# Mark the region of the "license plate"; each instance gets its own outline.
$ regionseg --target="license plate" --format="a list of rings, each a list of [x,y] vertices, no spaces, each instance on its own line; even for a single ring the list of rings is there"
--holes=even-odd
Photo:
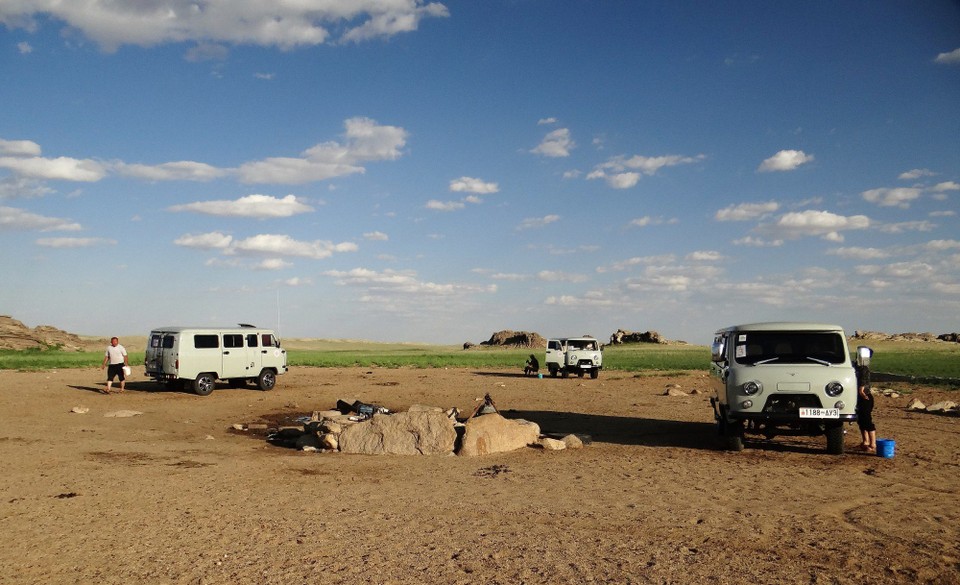
[[[814,408],[804,407],[799,409],[799,414],[800,418],[827,418],[834,419],[839,418],[840,411],[836,408]]]

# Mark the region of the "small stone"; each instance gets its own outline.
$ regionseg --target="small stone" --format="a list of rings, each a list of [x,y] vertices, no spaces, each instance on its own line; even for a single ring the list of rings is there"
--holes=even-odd
[[[583,448],[583,442],[576,434],[570,434],[565,436],[562,440],[568,449],[576,449]]]
[[[557,451],[563,450],[567,448],[565,441],[545,437],[540,439],[538,443],[544,450]]]
[[[90,409],[88,407],[80,406],[76,406],[71,409],[72,414],[73,413],[80,414],[84,414],[88,413]]]
[[[246,429],[245,425],[237,423],[232,425],[232,429],[240,431],[242,431],[246,430]]]
[[[906,409],[909,410],[926,410],[927,406],[918,398],[914,398],[907,404]]]
[[[955,409],[957,405],[955,402],[947,400],[948,401],[942,401],[932,405],[928,406],[926,409],[927,412],[946,412],[950,410]]]
[[[113,418],[124,418],[137,416],[143,414],[142,412],[133,410],[120,410],[109,412],[104,414],[104,417]]]
[[[664,396],[677,397],[684,397],[689,395],[681,390],[679,386],[675,385],[668,386],[663,394]]]
[[[247,430],[266,430],[269,428],[267,423],[250,423],[246,425]]]

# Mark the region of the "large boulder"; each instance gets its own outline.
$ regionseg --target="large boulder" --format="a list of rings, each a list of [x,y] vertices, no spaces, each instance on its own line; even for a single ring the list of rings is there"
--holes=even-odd
[[[439,410],[405,412],[387,415],[380,414],[374,415],[371,419],[345,428],[339,437],[340,452],[360,454],[424,455],[439,454],[449,454],[453,452],[457,434],[454,426],[455,421]]]
[[[471,418],[464,424],[464,433],[458,455],[467,456],[473,456],[512,451],[537,443],[540,435],[539,425],[528,421],[506,419],[496,412]]]
[[[619,329],[610,336],[610,344],[633,343],[643,343],[666,344],[667,342],[657,331],[633,332],[623,329]]]

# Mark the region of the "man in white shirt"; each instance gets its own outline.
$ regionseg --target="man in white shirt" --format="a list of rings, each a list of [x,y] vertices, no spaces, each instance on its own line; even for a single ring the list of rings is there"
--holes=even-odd
[[[107,372],[107,383],[105,393],[109,395],[112,391],[112,384],[114,377],[118,377],[120,382],[120,388],[119,392],[125,392],[125,377],[123,368],[128,365],[128,359],[127,352],[123,346],[119,344],[119,339],[112,336],[110,344],[106,349],[104,359],[101,366],[101,370],[109,365]]]

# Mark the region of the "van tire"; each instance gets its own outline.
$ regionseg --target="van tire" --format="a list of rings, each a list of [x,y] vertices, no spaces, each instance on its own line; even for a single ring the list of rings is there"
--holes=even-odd
[[[267,369],[263,369],[260,373],[257,379],[257,385],[261,390],[266,391],[273,389],[276,383],[276,374],[273,370]]]
[[[835,455],[842,455],[844,452],[844,436],[842,424],[838,423],[827,423],[825,431],[827,442],[827,453]]]
[[[216,376],[210,373],[200,373],[193,383],[193,389],[196,394],[200,396],[207,396],[211,394],[215,387]]]
[[[743,423],[739,421],[735,422],[727,422],[722,425],[722,432],[724,437],[727,450],[735,452],[743,451],[744,447],[743,439],[744,433]]]
[[[549,373],[551,377],[556,378],[558,374],[558,369],[555,367],[550,366],[552,367],[547,368],[549,369]]]
[[[597,369],[593,369],[592,371],[591,369],[590,375],[591,379],[597,379],[599,375],[599,370]]]

